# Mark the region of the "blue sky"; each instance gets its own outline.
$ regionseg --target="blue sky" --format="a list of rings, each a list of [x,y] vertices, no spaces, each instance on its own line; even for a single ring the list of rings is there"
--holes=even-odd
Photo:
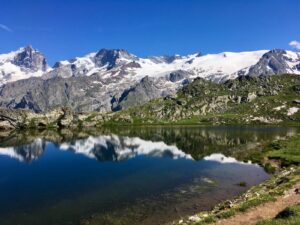
[[[30,43],[45,54],[50,65],[59,60],[72,58],[103,48],[123,48],[139,56],[170,54],[186,54],[195,52],[214,53],[225,51],[241,51],[278,48],[291,49],[290,41],[300,41],[300,0],[147,0],[61,0],[0,0],[0,53],[8,52]],[[294,42],[295,47],[300,43]]]

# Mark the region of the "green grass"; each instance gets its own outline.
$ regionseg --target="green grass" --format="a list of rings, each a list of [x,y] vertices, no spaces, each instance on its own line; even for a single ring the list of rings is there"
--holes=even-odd
[[[277,197],[283,194],[285,190],[286,190],[296,183],[300,181],[300,169],[299,167],[293,170],[286,170],[274,176],[268,180],[258,185],[253,187],[245,193],[233,200],[230,204],[226,201],[216,206],[212,211],[199,213],[198,216],[201,220],[195,223],[189,223],[195,225],[199,225],[208,224],[226,218],[233,216],[239,212],[244,212],[249,209],[253,207],[261,204],[266,202],[275,201]],[[286,224],[282,218],[281,224]],[[288,172],[290,175],[283,175]]]
[[[247,151],[249,152],[236,153],[235,157],[240,160],[249,161],[249,160],[255,163],[261,164],[265,168],[267,172],[274,173],[276,169],[275,166],[279,167],[283,167],[296,166],[300,165],[300,134],[296,134],[295,136],[290,137],[286,140],[277,140],[272,142],[261,148],[254,149]]]
[[[266,145],[261,149],[257,149],[250,151],[249,155],[243,157],[248,160],[251,160],[264,165],[270,172],[275,172],[275,169],[272,164],[272,160],[276,159],[276,162],[282,167],[268,180],[258,185],[253,187],[244,194],[241,195],[231,202],[230,206],[225,202],[218,205],[210,212],[203,212],[197,215],[201,218],[201,221],[193,224],[199,225],[211,223],[221,219],[230,217],[234,215],[238,212],[244,212],[250,208],[261,204],[265,202],[275,201],[277,197],[283,194],[285,190],[289,189],[296,183],[300,182],[300,167],[298,166],[300,162],[300,136],[299,134],[285,140],[275,141]],[[281,225],[285,224],[296,225],[300,224],[300,205],[290,207],[290,209],[296,211],[295,216],[287,218],[275,219],[259,223],[259,225]]]
[[[279,141],[272,144],[276,145],[272,147],[275,150],[269,151],[265,154],[269,159],[274,159],[279,160],[282,162],[283,166],[295,165],[299,165],[300,163],[300,136],[296,134],[296,136],[289,139],[289,141]]]

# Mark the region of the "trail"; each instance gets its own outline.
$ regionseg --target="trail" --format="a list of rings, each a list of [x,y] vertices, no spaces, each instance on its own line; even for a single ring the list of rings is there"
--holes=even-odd
[[[245,212],[236,214],[232,217],[218,221],[218,222],[214,223],[214,225],[254,225],[260,221],[262,220],[274,218],[277,214],[287,207],[295,204],[300,203],[300,194],[295,193],[297,189],[300,190],[300,183],[298,183],[295,185],[290,189],[286,191],[284,195],[277,198],[276,201],[272,202],[268,202],[255,207],[251,208]]]

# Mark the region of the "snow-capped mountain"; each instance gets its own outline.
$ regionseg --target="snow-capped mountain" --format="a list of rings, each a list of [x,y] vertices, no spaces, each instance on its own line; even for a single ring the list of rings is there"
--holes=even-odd
[[[120,76],[131,77],[129,78],[138,81],[147,76],[156,78],[168,76],[171,73],[179,70],[189,72],[189,78],[201,77],[207,79],[215,81],[223,81],[227,79],[233,79],[240,75],[271,75],[281,73],[293,73],[300,74],[300,54],[295,52],[277,49],[269,51],[265,50],[246,52],[226,52],[215,54],[202,55],[198,53],[185,56],[159,56],[144,58],[140,58],[123,50],[118,49],[112,50],[103,49],[96,53],[91,53],[83,57],[77,58],[67,61],[62,61],[55,64],[54,69],[51,74],[55,76],[67,77],[74,76],[80,76],[84,75],[89,76],[93,74],[101,73],[103,77]],[[254,69],[260,66],[262,69]]]
[[[234,79],[240,76],[248,75],[252,76],[288,73],[300,74],[300,53],[277,49],[269,51],[265,50],[239,53],[228,52],[204,55],[197,53],[185,56],[176,55],[172,56],[157,56],[142,58],[136,56],[122,49],[102,49],[97,52],[90,53],[85,56],[58,62],[51,68],[47,64],[43,55],[30,46],[8,54],[0,55],[0,93],[0,107],[19,108],[28,108],[38,111],[44,111],[57,106],[67,106],[76,111],[100,111],[104,112],[120,110],[147,102],[151,99],[176,93],[178,89],[192,81],[195,77],[200,77],[217,82],[223,82],[229,79]]]
[[[45,57],[38,51],[34,49],[30,46],[26,46],[28,47],[21,48],[16,51],[11,52],[6,54],[0,54],[0,85],[9,82],[11,82],[32,77],[40,77],[48,71],[50,70],[50,67],[47,65]]]
[[[102,49],[97,52],[90,53],[82,57],[77,57],[73,59],[60,61],[56,63],[52,68],[47,65],[45,57],[38,51],[28,46],[7,54],[0,54],[0,69],[2,77],[0,83],[4,83],[32,77],[43,76],[47,78],[60,77],[65,78],[82,76],[101,75],[102,79],[119,76],[135,81],[139,81],[146,76],[157,78],[165,77],[176,71],[184,71],[188,72],[190,78],[200,77],[216,81],[223,81],[227,79],[233,79],[240,75],[270,75],[280,73],[293,73],[300,74],[300,53],[277,49],[269,51],[265,50],[246,52],[225,52],[217,54],[212,54],[202,55],[199,53],[192,54],[185,56],[176,55],[172,56],[155,56],[144,58],[140,58],[130,53],[123,49]]]
[[[136,137],[125,137],[114,135],[108,135],[106,136],[93,137],[91,136],[85,139],[77,140],[72,143],[61,143],[59,147],[62,150],[67,150],[75,152],[75,153],[84,155],[90,158],[96,159],[100,161],[121,161],[130,159],[138,156],[159,157],[168,157],[173,159],[184,158],[188,159],[192,159],[192,157],[180,150],[174,145],[168,145],[163,142],[154,142],[146,140]]]
[[[30,162],[38,158],[43,154],[45,148],[46,142],[39,138],[35,140],[32,143],[24,145],[13,147],[0,147],[0,155],[5,155],[9,157],[14,158],[20,161]]]
[[[166,157],[174,159],[184,158],[187,159],[192,159],[192,157],[180,150],[174,145],[168,145],[161,141],[159,142],[154,142],[135,137],[125,137],[114,135],[109,135],[105,136],[99,136],[95,137],[91,136],[83,139],[79,139],[74,141],[57,144],[58,148],[63,151],[71,151],[77,154],[83,155],[87,157],[101,161],[121,161],[130,159],[138,156],[159,157]],[[4,155],[19,160],[19,161],[30,162],[41,156],[45,150],[47,142],[41,139],[37,139],[29,144],[16,147],[0,147],[0,155]]]
[[[181,56],[177,55],[173,56],[161,56],[144,58],[140,58],[127,52],[126,50],[119,50],[121,49],[111,50],[103,49],[96,53],[91,53],[83,57],[76,58],[68,61],[63,61],[56,63],[53,70],[50,74],[53,76],[67,77],[84,75],[89,76],[93,74],[101,74],[103,78],[108,77],[121,76],[133,80],[138,81],[147,76],[155,78],[167,77],[171,73],[179,70],[188,72],[190,78],[200,77],[218,81],[224,79],[234,78],[237,77],[237,72],[243,69],[246,69],[257,63],[260,59],[267,51],[264,50],[260,51],[235,53],[231,52],[226,52],[218,54],[210,54],[202,56],[201,54],[197,53],[185,56]]]
[[[138,137],[134,137],[120,136],[112,134],[113,135],[95,136],[91,136],[73,141],[65,142],[57,144],[57,149],[64,151],[70,151],[98,161],[125,161],[139,156],[154,157],[162,158],[162,157],[174,159],[183,159],[194,160],[192,156],[179,149],[176,145],[168,145],[162,141],[154,142],[149,140],[145,140]],[[8,156],[22,162],[30,162],[41,157],[45,150],[47,145],[47,142],[39,138],[26,145],[15,147],[0,147],[0,155]],[[247,163],[238,161],[235,158],[229,157],[219,153],[215,153],[202,158],[206,161],[211,161],[219,163],[226,163],[245,164]]]

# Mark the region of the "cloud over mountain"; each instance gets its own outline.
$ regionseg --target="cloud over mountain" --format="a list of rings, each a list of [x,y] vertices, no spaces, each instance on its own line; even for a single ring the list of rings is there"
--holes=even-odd
[[[300,50],[300,42],[296,41],[291,41],[289,44],[290,46],[296,49]]]

